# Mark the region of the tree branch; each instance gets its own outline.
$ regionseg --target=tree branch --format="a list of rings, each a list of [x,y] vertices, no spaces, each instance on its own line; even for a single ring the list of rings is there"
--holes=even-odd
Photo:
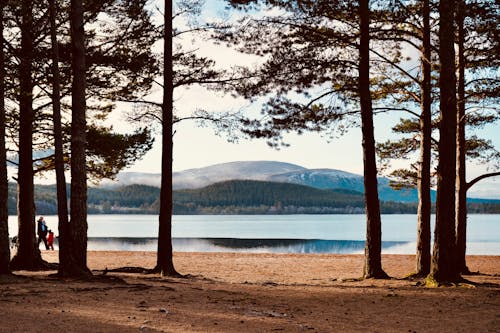
[[[500,171],[498,172],[496,172],[484,174],[475,178],[466,184],[466,190],[470,189],[470,188],[478,182],[483,179],[500,175]]]
[[[418,118],[420,117],[420,114],[417,114],[417,113],[406,108],[397,108],[383,107],[379,107],[381,108],[374,107],[373,110],[375,114],[380,113],[382,113],[390,111],[397,111],[406,112]]]

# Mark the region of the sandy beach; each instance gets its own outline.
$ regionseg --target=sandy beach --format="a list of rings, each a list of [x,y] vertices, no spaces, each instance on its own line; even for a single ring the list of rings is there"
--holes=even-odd
[[[500,256],[468,256],[469,269],[481,273],[465,277],[472,283],[458,286],[426,288],[418,281],[400,279],[414,270],[414,257],[409,255],[383,255],[383,268],[393,279],[387,280],[356,280],[362,275],[363,255],[203,253],[175,253],[174,262],[177,269],[185,278],[164,278],[154,275],[109,272],[103,276],[103,270],[127,266],[153,267],[156,260],[154,252],[112,252],[101,251],[88,253],[88,267],[94,270],[95,278],[91,281],[62,280],[51,277],[52,272],[16,272],[15,277],[0,277],[0,310],[2,317],[0,332],[420,332],[498,332],[500,327]],[[42,251],[42,256],[50,262],[57,262],[57,251]]]

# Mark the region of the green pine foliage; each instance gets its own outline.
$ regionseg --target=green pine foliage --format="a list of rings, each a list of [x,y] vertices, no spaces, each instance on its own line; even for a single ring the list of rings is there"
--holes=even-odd
[[[297,184],[244,180],[232,180],[215,184],[196,190],[181,190],[175,192],[175,201],[180,204],[185,204],[193,202],[203,206],[245,206],[264,205],[268,206],[279,205],[290,205],[308,207],[321,207],[326,206],[336,208],[348,206],[363,207],[363,195],[359,192],[343,190],[323,190]]]

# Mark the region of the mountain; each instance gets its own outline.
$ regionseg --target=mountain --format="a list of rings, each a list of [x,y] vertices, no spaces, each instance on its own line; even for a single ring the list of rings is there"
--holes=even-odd
[[[308,169],[298,165],[288,163],[272,161],[241,161],[213,165],[206,167],[174,172],[173,177],[173,186],[175,190],[201,188],[216,183],[231,180],[253,180],[277,182],[299,184],[321,189],[343,189],[360,192],[364,192],[363,176],[335,169]],[[380,176],[378,180],[380,199],[384,201],[414,202],[418,200],[417,189],[395,190],[389,186],[389,179]],[[141,184],[160,187],[160,174],[130,173],[119,173],[118,181],[114,183],[106,182],[102,186],[123,186],[133,184]],[[474,202],[490,202],[486,199],[469,199]],[[431,196],[435,201],[435,191],[432,191]]]
[[[310,169],[303,171],[298,171],[274,175],[267,179],[270,181],[285,182],[299,184],[313,187],[321,189],[344,189],[356,191],[363,193],[364,187],[363,176],[339,170],[331,169]],[[382,201],[414,202],[418,200],[418,195],[416,189],[400,190],[394,190],[389,185],[389,179],[380,177],[378,181],[379,196]]]
[[[331,169],[307,169],[303,170],[277,174],[273,175],[268,178],[269,181],[293,183],[305,185],[321,189],[330,189],[335,188],[348,189],[362,192],[364,191],[363,182],[363,177],[355,174],[339,170]]]
[[[247,161],[243,162],[231,162],[213,165],[201,168],[195,168],[173,173],[173,189],[190,189],[199,188],[219,182],[223,181],[240,179],[241,180],[266,180],[273,175],[293,172],[306,171],[306,168],[291,163],[268,161]],[[124,186],[134,184],[140,184],[159,187],[161,178],[160,174],[130,172],[119,173],[116,181],[105,180],[101,182],[101,187],[109,187]]]
[[[306,171],[307,169],[303,167],[289,163],[268,161],[250,161],[246,162],[232,162],[214,165],[202,168],[192,169],[173,173],[173,185],[174,189],[181,189],[198,188],[219,182],[230,180],[267,180],[274,175],[284,173]]]

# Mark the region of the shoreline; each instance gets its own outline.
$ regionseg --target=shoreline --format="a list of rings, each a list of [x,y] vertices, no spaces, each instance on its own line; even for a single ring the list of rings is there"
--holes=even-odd
[[[211,278],[226,278],[233,283],[242,283],[241,276],[246,272],[256,278],[271,280],[275,278],[279,281],[290,283],[302,283],[306,280],[310,283],[314,281],[329,280],[336,278],[359,278],[363,274],[364,254],[314,254],[292,253],[257,253],[235,252],[174,252],[173,257],[174,265],[180,274],[202,275]],[[90,269],[100,270],[131,266],[138,266],[152,269],[156,263],[156,251],[88,251],[88,265]],[[382,268],[393,278],[403,278],[414,271],[415,261],[415,255],[401,254],[382,254]],[[500,275],[500,255],[468,255],[467,260],[470,271],[493,275]],[[43,258],[50,262],[58,262],[57,251],[42,251]],[[254,265],[259,267],[258,271],[254,271]]]
[[[233,252],[240,253],[261,253],[284,254],[364,254],[365,240],[331,240],[327,239],[261,238],[197,237],[173,237],[172,244],[174,252],[229,253]],[[126,251],[153,252],[157,250],[157,238],[153,237],[88,237],[87,246],[87,251]],[[392,254],[411,255],[415,254],[416,241],[382,241],[382,255]],[[468,255],[500,255],[500,243],[492,242],[472,242],[468,241],[467,250]],[[58,243],[56,238],[54,245],[58,250]]]

